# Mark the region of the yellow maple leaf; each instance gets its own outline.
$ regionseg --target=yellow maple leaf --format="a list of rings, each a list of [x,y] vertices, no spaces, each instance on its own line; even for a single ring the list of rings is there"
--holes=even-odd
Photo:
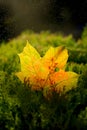
[[[60,93],[61,92],[66,92],[73,88],[75,88],[77,84],[78,78],[78,74],[77,74],[74,72],[65,72],[64,69],[68,59],[68,53],[67,49],[62,46],[56,47],[57,48],[50,47],[49,49],[43,57],[40,57],[40,56],[36,49],[33,47],[27,42],[27,44],[24,48],[23,52],[19,54],[21,66],[21,72],[17,72],[16,74],[17,76],[22,82],[27,83],[31,86],[31,89],[36,90],[47,90],[52,92],[55,91]]]

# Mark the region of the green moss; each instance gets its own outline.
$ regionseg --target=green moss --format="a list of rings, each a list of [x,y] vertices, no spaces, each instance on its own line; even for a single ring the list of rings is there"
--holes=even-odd
[[[31,31],[28,31],[24,32],[19,36],[18,37],[11,40],[7,43],[1,43],[0,46],[0,130],[16,130],[14,129],[21,130],[39,130],[37,129],[44,130],[52,130],[56,129],[61,130],[74,130],[72,129],[79,130],[77,129],[82,130],[82,129],[86,130],[87,126],[86,122],[87,118],[87,47],[86,32],[87,31],[86,27],[82,35],[82,38],[76,41],[75,40],[72,36],[73,35],[66,36],[66,37],[61,34],[53,34],[47,31],[48,32],[42,32],[38,34]],[[15,72],[20,71],[19,58],[17,54],[21,52],[26,44],[27,39],[36,49],[37,49],[39,53],[43,56],[45,52],[50,46],[54,46],[63,45],[69,50],[69,57],[68,62],[65,69],[68,71],[73,71],[79,74],[80,74],[80,76],[78,82],[78,87],[61,96],[57,94],[54,94],[52,99],[50,100],[46,100],[40,90],[39,92],[36,91],[31,91],[29,87],[23,84],[19,80],[15,75]]]

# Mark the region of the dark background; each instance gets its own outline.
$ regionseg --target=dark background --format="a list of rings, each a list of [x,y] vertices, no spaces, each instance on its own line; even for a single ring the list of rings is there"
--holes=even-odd
[[[32,30],[36,32],[39,32],[43,30],[49,30],[52,32],[62,32],[66,35],[70,33],[72,33],[75,38],[81,37],[80,36],[82,31],[87,22],[87,0],[78,0],[80,1],[72,0],[0,0],[0,41],[4,40],[8,40],[20,34],[22,31],[27,30]]]

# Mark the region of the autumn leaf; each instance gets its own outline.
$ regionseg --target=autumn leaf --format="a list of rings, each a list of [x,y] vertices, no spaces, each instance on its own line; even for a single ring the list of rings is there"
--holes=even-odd
[[[28,83],[31,88],[31,89],[36,90],[43,90],[45,92],[46,89],[49,92],[54,92],[52,91],[59,93],[66,92],[77,86],[78,76],[79,75],[74,72],[69,72],[71,71],[66,72],[64,69],[68,59],[68,52],[66,48],[62,46],[56,47],[57,48],[51,47],[49,49],[43,57],[40,56],[36,49],[27,42],[27,44],[24,48],[23,52],[19,54],[20,61],[21,65],[21,72],[17,72],[16,74],[19,79],[24,83]]]

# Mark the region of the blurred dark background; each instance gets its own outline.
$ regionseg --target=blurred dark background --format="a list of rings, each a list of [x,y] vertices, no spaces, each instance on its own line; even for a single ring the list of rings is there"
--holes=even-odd
[[[36,32],[39,32],[43,30],[49,30],[52,32],[62,32],[66,35],[72,33],[75,38],[81,37],[80,36],[82,31],[87,22],[87,0],[78,0],[80,1],[72,0],[73,1],[67,0],[0,0],[0,42],[4,40],[8,40],[16,36],[25,30],[32,30]]]

